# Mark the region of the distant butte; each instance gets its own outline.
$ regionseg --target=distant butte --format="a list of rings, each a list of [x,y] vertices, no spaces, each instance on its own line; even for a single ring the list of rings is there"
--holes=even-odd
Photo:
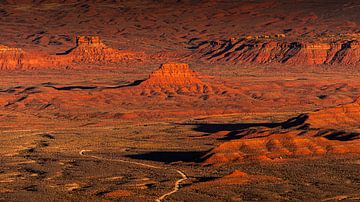
[[[104,64],[119,63],[135,59],[140,60],[144,58],[144,54],[142,53],[133,52],[122,50],[115,49],[107,47],[102,41],[99,36],[78,36],[76,39],[76,47],[73,48],[63,53],[57,55],[64,55],[69,58],[73,62],[79,64]]]

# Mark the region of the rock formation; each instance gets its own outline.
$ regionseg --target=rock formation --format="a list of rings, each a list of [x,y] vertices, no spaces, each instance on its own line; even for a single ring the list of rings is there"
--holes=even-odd
[[[151,73],[148,79],[142,82],[140,86],[143,90],[143,94],[160,93],[176,93],[180,94],[187,93],[208,93],[213,90],[211,87],[203,82],[198,78],[196,73],[190,69],[188,64],[172,63],[168,63],[160,66],[160,68]]]
[[[76,47],[64,53],[57,54],[56,56],[48,55],[35,51],[32,52],[23,50],[19,48],[11,48],[6,46],[0,45],[0,70],[13,69],[32,69],[55,68],[64,68],[69,66],[85,64],[104,64],[119,63],[134,60],[142,60],[145,54],[113,49],[106,46],[100,39],[100,37],[94,36],[78,36],[76,42]]]
[[[286,134],[273,134],[267,137],[250,139],[246,139],[232,140],[221,144],[204,156],[204,164],[223,164],[232,162],[233,163],[241,163],[250,162],[254,160],[259,161],[279,160],[298,157],[304,157],[314,155],[336,154],[353,153],[360,153],[360,140],[346,141],[330,140],[323,137],[316,137],[298,136],[291,133]]]
[[[360,124],[360,99],[352,103],[324,109],[312,112],[290,119],[274,128],[260,129],[247,129],[240,131],[234,131],[232,138],[240,138],[238,139],[229,141],[221,144],[212,150],[203,157],[205,164],[222,164],[232,162],[243,163],[249,160],[267,161],[272,160],[277,160],[305,156],[331,154],[360,153],[360,134],[357,132]]]
[[[204,41],[193,47],[195,56],[207,61],[214,62],[252,63],[258,63],[262,64],[273,63],[279,63],[303,65],[336,64],[349,65],[360,64],[360,48],[358,40],[344,40],[322,39],[319,41],[307,41],[300,38],[299,41],[292,41],[285,39],[281,40],[277,39],[266,39],[242,38],[237,40],[233,39],[228,40],[208,41]]]
[[[23,50],[19,48],[11,48],[6,46],[0,45],[0,70],[4,70],[25,69],[34,69],[53,68],[58,67],[61,63],[60,59],[59,61],[54,57],[40,53],[34,52],[26,52]]]
[[[23,52],[21,49],[14,48],[10,48],[6,46],[0,45],[0,68],[1,70],[10,69],[16,69],[21,68],[22,64]]]
[[[308,114],[308,118],[305,123],[309,125],[309,127],[313,128],[328,129],[335,129],[342,130],[354,128],[358,128],[360,125],[360,99],[358,99],[353,103],[342,105],[335,107],[323,109],[318,111],[312,112]]]
[[[69,60],[75,63],[80,64],[105,64],[118,63],[135,59],[139,59],[143,58],[143,53],[138,53],[120,50],[115,49],[107,47],[101,40],[99,36],[79,36],[76,40],[76,47],[66,52],[61,54],[69,58]]]

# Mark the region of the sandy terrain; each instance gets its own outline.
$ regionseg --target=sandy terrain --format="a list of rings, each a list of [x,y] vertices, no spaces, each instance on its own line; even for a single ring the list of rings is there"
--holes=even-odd
[[[258,201],[360,201],[360,72],[358,68],[360,64],[359,3],[353,0],[339,1],[271,1],[163,0],[145,1],[71,1],[4,0],[0,2],[0,182],[0,201]]]

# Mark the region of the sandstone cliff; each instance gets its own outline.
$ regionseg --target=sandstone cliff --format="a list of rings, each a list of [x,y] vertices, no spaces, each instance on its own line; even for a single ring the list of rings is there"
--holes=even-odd
[[[62,64],[62,60],[58,60],[54,57],[40,53],[32,52],[26,52],[23,50],[19,48],[11,48],[6,46],[0,45],[0,70],[29,69],[35,69],[52,68],[57,67]]]
[[[190,69],[188,64],[174,63],[168,63],[160,66],[160,68],[151,73],[148,79],[142,82],[140,86],[143,90],[143,94],[147,95],[155,92],[172,93],[182,94],[183,93],[208,93],[212,91],[212,88],[208,85],[200,80],[195,72]]]
[[[144,53],[138,53],[115,49],[107,47],[101,40],[99,36],[78,36],[76,42],[76,47],[62,54],[72,62],[79,64],[105,64],[118,63],[127,61],[132,60],[140,60],[144,58]]]
[[[297,41],[292,41],[285,39],[274,39],[242,38],[237,40],[238,39],[210,41],[204,41],[193,47],[195,59],[200,57],[203,61],[216,62],[230,62],[243,64],[244,63],[258,63],[262,64],[277,63],[304,65],[335,64],[350,65],[360,64],[360,50],[359,41],[355,40],[335,40],[327,39],[319,41],[308,41],[300,39]]]

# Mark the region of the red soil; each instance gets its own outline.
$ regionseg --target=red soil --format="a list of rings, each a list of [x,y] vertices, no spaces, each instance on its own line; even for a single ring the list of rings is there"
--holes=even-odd
[[[237,170],[235,170],[235,171],[221,178],[209,181],[197,183],[193,185],[190,186],[189,189],[195,189],[204,187],[209,186],[218,186],[241,185],[253,182],[264,182],[262,181],[271,182],[279,182],[281,179],[275,177],[262,175],[253,175]]]
[[[355,102],[348,104],[330,108],[326,108],[315,112],[309,113],[309,117],[306,123],[311,125],[309,127],[316,128],[339,129],[350,129],[355,127],[358,128],[360,121],[360,99],[357,99]]]
[[[228,163],[242,163],[254,161],[266,162],[269,161],[278,160],[316,155],[335,154],[356,153],[360,153],[360,140],[348,141],[339,141],[331,140],[321,137],[302,137],[291,134],[273,134],[267,137],[250,139],[246,139],[234,140],[223,143],[216,147],[203,157],[205,159],[204,164],[216,164],[216,165]]]
[[[134,193],[130,191],[124,190],[116,190],[105,194],[105,197],[114,198],[128,197],[134,195]]]

